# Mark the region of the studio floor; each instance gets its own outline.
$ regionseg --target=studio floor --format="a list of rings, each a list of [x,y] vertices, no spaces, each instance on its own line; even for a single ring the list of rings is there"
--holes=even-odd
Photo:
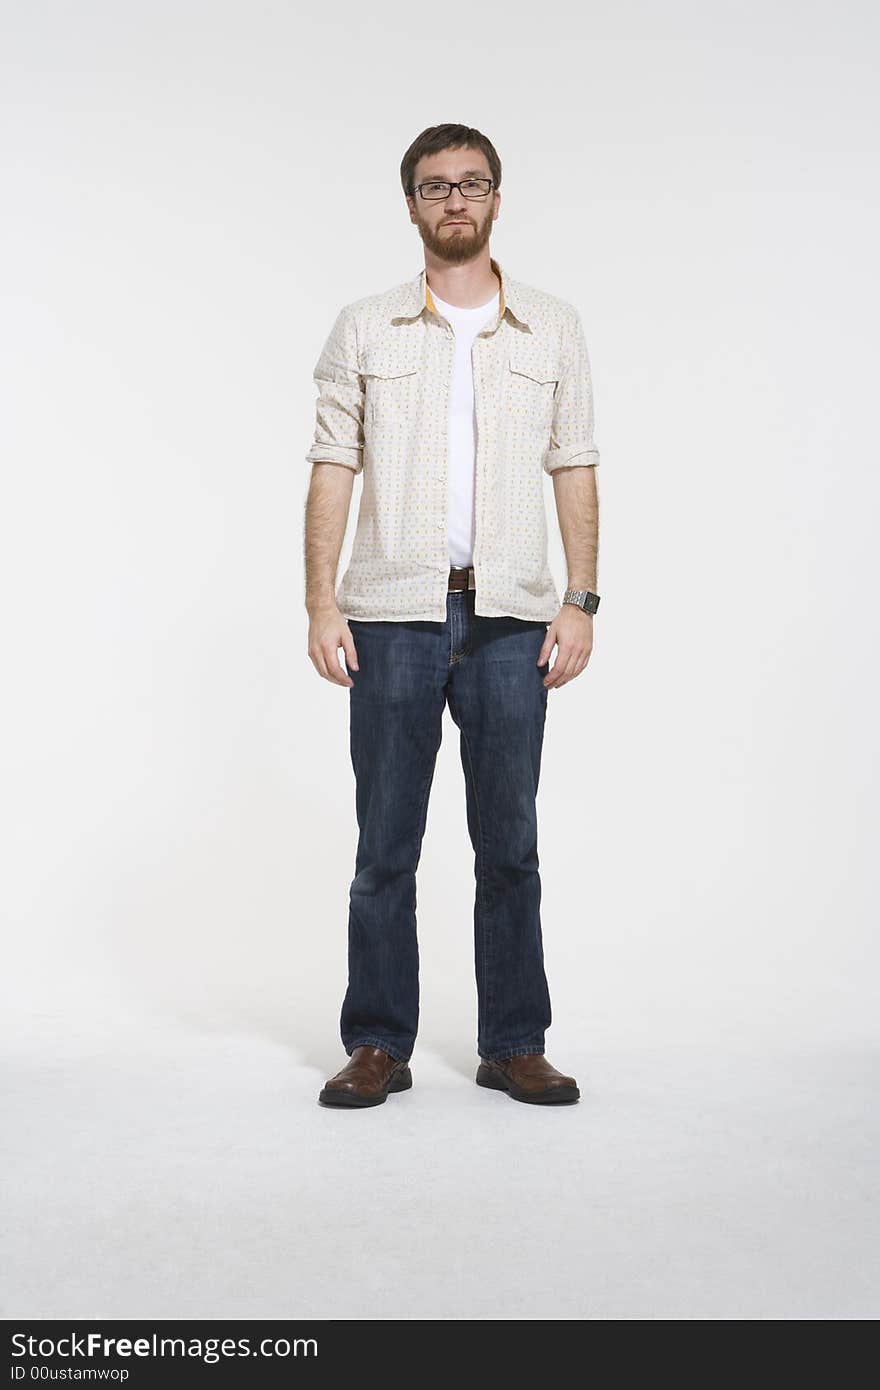
[[[591,1036],[548,1058],[578,1076],[583,1099],[565,1108],[525,1105],[474,1085],[476,1057],[416,1047],[413,1088],[372,1109],[342,1112],[317,1105],[317,1090],[345,1059],[333,1038],[309,1051],[233,1027],[200,1034],[156,1017],[111,1032],[62,1036],[50,1027],[8,1049],[5,1071],[5,1250],[1,1269],[4,1318],[633,1319],[873,1319],[879,1312],[876,1057],[869,1049],[613,1044]]]

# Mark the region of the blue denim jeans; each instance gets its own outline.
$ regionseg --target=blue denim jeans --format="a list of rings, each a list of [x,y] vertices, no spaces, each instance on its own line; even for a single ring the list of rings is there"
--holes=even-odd
[[[419,957],[416,922],[416,876],[446,702],[460,733],[460,753],[465,777],[467,822],[475,857],[474,943],[478,1009],[477,1052],[484,1059],[543,1052],[551,1014],[542,943],[536,803],[548,692],[542,683],[550,664],[536,665],[548,625],[544,622],[475,615],[473,588],[448,592],[446,621],[349,621],[360,669],[350,669],[350,752],[356,780],[356,808],[359,833],[354,877],[349,888],[348,982],[340,1017],[342,1042],[348,1055],[362,1043],[380,1047],[398,1060],[409,1061],[416,1038],[419,1014]]]

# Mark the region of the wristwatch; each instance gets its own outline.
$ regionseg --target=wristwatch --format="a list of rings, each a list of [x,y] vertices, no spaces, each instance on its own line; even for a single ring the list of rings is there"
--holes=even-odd
[[[563,604],[570,603],[580,607],[584,611],[590,614],[595,614],[600,601],[600,596],[592,591],[567,588],[563,597]]]

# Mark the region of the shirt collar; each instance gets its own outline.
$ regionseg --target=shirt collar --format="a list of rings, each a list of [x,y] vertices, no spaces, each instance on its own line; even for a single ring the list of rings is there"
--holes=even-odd
[[[426,276],[424,267],[412,280],[405,285],[394,317],[415,318],[425,311],[438,313]],[[490,257],[491,267],[500,280],[498,325],[507,311],[518,322],[525,327],[529,327],[517,289],[495,258]]]

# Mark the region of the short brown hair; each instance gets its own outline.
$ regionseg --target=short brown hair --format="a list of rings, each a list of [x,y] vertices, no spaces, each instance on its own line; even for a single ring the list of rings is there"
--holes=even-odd
[[[458,124],[447,123],[425,129],[413,142],[404,155],[400,168],[400,176],[404,193],[408,196],[415,196],[414,181],[416,167],[420,159],[427,155],[439,153],[447,149],[470,147],[480,150],[486,157],[493,182],[493,191],[501,187],[501,161],[491,141],[477,129]]]

